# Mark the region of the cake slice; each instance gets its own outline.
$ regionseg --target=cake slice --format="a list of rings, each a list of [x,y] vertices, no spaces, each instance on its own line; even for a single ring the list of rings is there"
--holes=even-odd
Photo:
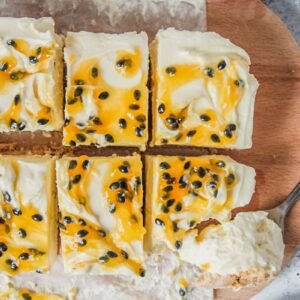
[[[255,169],[236,162],[227,156],[217,155],[206,155],[208,156],[190,157],[166,156],[146,156],[147,184],[147,196],[146,209],[148,214],[146,217],[147,230],[150,244],[167,243],[169,248],[175,250],[180,248],[182,243],[182,239],[188,231],[194,228],[200,223],[210,219],[214,219],[220,222],[230,219],[232,210],[237,207],[245,206],[251,199],[255,186]]]
[[[47,131],[60,130],[63,124],[62,81],[63,64],[62,63],[62,40],[54,33],[54,22],[52,18],[42,18],[38,19],[28,18],[20,18],[0,17],[0,96],[1,100],[0,105],[0,132],[25,131],[30,131],[43,130]]]
[[[143,227],[143,217],[141,212],[143,192],[141,179],[142,165],[139,155],[123,157],[93,157],[81,156],[77,158],[65,157],[57,161],[57,183],[60,214],[60,233],[62,244],[62,252],[65,271],[74,273],[107,274],[145,275],[143,264],[143,238],[145,231]]]
[[[66,38],[65,59],[67,66],[67,82],[64,135],[63,144],[67,146],[85,145],[106,146],[134,146],[144,148],[148,137],[147,131],[148,97],[147,83],[148,77],[148,41],[146,33],[131,32],[120,34],[112,34],[81,32],[75,33],[69,32]]]
[[[0,272],[13,276],[20,273],[33,271],[42,272],[47,272],[56,258],[57,252],[57,205],[55,197],[55,182],[54,159],[48,157],[36,156],[0,156],[0,267]]]
[[[180,31],[171,28],[159,31],[151,47],[151,56],[153,67],[153,75],[152,79],[153,93],[152,109],[153,121],[152,145],[175,144],[180,145],[225,148],[247,149],[252,147],[252,139],[253,117],[255,97],[258,83],[254,76],[249,73],[250,60],[248,54],[242,49],[216,33],[210,32],[203,33],[199,32]]]

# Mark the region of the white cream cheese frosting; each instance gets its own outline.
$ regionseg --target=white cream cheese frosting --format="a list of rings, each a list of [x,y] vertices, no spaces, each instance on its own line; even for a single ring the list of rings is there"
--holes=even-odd
[[[180,31],[170,28],[158,32],[153,47],[152,58],[154,62],[154,94],[155,104],[153,109],[154,113],[154,144],[170,143],[223,148],[234,148],[241,149],[250,148],[252,144],[252,136],[254,103],[258,83],[254,76],[249,73],[250,58],[246,52],[242,49],[216,33],[210,32],[200,33],[202,32]]]
[[[67,65],[67,84],[65,116],[67,121],[64,130],[64,144],[73,146],[79,144],[93,144],[97,146],[114,145],[127,145],[144,146],[147,139],[147,120],[148,94],[147,85],[149,57],[148,50],[148,39],[146,33],[131,32],[120,34],[113,34],[82,32],[73,33],[69,32],[66,39],[65,58]]]
[[[142,199],[141,173],[142,165],[138,156],[128,157],[93,158],[83,156],[76,159],[64,158],[57,162],[57,181],[59,205],[61,216],[61,226],[62,252],[66,272],[100,274],[134,274],[144,276],[143,257],[143,236],[145,232],[143,225],[143,218],[141,213]]]
[[[281,230],[275,222],[267,218],[267,213],[262,211],[256,212],[242,212],[237,214],[234,220],[225,222],[220,225],[210,225],[198,234],[197,230],[191,231],[184,239],[179,254],[182,260],[189,262],[208,272],[220,275],[236,275],[246,271],[264,270],[272,275],[276,274],[280,271],[284,253],[284,244]]]
[[[6,132],[20,130],[18,131],[26,130],[30,131],[41,130],[53,130],[58,129],[62,126],[61,106],[61,100],[57,99],[59,93],[60,83],[57,85],[59,69],[62,64],[59,60],[58,52],[61,51],[61,42],[54,32],[54,22],[52,18],[43,18],[39,19],[25,18],[8,18],[2,17],[0,20],[0,92],[1,99],[0,110],[0,131]]]
[[[1,244],[0,271],[13,276],[19,273],[39,270],[42,271],[48,271],[51,264],[56,256],[56,234],[57,228],[56,221],[56,204],[52,196],[54,182],[53,173],[54,162],[51,158],[33,157],[29,159],[23,157],[0,156],[0,242]]]

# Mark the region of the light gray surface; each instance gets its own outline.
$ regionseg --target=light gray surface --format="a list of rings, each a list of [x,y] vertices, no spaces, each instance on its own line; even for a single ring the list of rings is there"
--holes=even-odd
[[[287,26],[291,32],[293,32],[294,36],[298,43],[299,45],[300,43],[300,0],[263,0],[263,2],[273,10],[284,22]]]

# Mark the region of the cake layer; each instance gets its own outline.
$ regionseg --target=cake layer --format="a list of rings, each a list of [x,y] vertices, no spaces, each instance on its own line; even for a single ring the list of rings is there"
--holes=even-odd
[[[172,249],[176,251],[181,248],[183,240],[188,233],[200,223],[210,219],[214,219],[220,221],[229,220],[231,216],[231,212],[234,208],[243,206],[249,203],[253,194],[255,185],[255,172],[253,168],[237,163],[228,156],[216,155],[207,155],[209,156],[189,157],[165,156],[147,156],[146,160],[147,178],[147,197],[146,201],[148,242],[153,246],[161,243],[165,243]]]
[[[210,32],[203,33],[199,32],[179,31],[171,28],[159,31],[152,45],[151,53],[153,68],[153,141],[154,145],[173,144],[223,148],[235,148],[239,149],[250,148],[252,144],[252,137],[254,102],[258,83],[253,75],[249,74],[250,59],[245,51],[216,33]]]
[[[67,86],[66,97],[64,137],[63,144],[73,146],[78,145],[115,146],[115,145],[144,147],[148,136],[147,132],[148,96],[147,84],[148,76],[148,40],[145,32],[139,33],[132,32],[120,34],[112,34],[81,32],[75,33],[69,32],[66,39],[65,58],[67,66]]]
[[[48,131],[61,129],[63,123],[62,108],[62,43],[60,38],[54,33],[54,22],[52,18],[43,18],[39,19],[25,18],[6,18],[4,17],[0,19],[0,127],[0,132],[21,131],[29,131],[44,130]]]
[[[47,272],[56,257],[57,251],[57,206],[55,198],[55,183],[54,160],[47,157],[33,156],[29,157],[21,156],[0,156],[0,271],[9,275],[13,276],[19,273],[32,271]]]
[[[90,157],[83,156],[76,158],[66,157],[57,161],[57,180],[59,207],[61,215],[60,222],[60,229],[64,267],[67,272],[99,274],[136,274],[144,277],[145,272],[143,266],[143,236],[145,232],[143,225],[143,217],[141,212],[143,191],[141,182],[142,164],[139,155],[124,157]]]

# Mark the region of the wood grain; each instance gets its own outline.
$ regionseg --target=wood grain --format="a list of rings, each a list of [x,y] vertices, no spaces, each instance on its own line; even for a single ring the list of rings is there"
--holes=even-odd
[[[242,210],[267,209],[275,206],[285,199],[300,178],[300,50],[292,35],[278,17],[262,3],[257,0],[242,0],[236,1],[208,0],[208,30],[218,32],[246,50],[249,54],[252,62],[251,71],[257,78],[260,84],[255,106],[254,131],[254,141],[252,149],[243,151],[229,151],[231,156],[241,162],[251,165],[256,169],[257,178],[256,192],[249,206]],[[289,215],[287,220],[285,233],[286,251],[286,262],[293,253],[296,245],[300,240],[300,203],[298,202]],[[243,300],[249,299],[264,287],[243,289],[238,292],[233,292],[228,290],[216,291],[216,299],[232,300],[236,299]]]

